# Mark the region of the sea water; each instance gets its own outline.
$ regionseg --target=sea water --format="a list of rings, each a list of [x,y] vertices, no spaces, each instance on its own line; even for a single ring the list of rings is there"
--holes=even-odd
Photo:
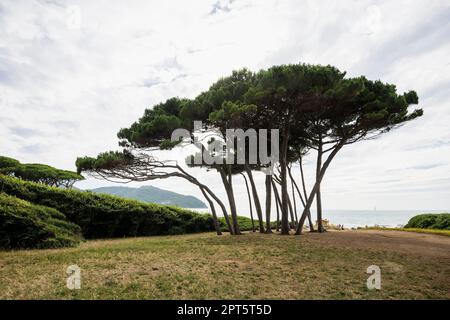
[[[427,210],[323,210],[323,219],[329,220],[329,223],[336,225],[340,224],[344,226],[344,228],[353,228],[369,226],[394,227],[402,227],[407,224],[410,218],[416,215],[426,213],[440,213],[443,211]],[[200,212],[207,212],[210,210],[202,208],[204,209],[190,209]],[[316,213],[312,209],[312,216],[315,217]],[[249,216],[246,214],[241,214],[244,216]],[[313,218],[314,222],[315,218]]]
[[[350,228],[370,226],[393,227],[404,227],[412,217],[424,213],[433,213],[434,211],[426,210],[428,211],[404,210],[360,210],[324,210],[323,214],[323,218],[329,220],[330,223],[344,225],[345,228]]]

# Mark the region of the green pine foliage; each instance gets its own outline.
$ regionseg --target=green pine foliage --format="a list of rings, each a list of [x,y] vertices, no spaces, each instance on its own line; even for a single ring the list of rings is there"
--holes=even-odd
[[[76,173],[71,171],[58,169],[47,165],[30,163],[22,164],[18,160],[8,157],[0,156],[0,174],[12,176],[28,181],[37,182],[52,186],[71,188],[76,181],[84,180],[84,177]]]
[[[15,168],[20,165],[20,162],[17,160],[9,157],[1,156],[0,157],[0,173],[7,174],[12,174],[10,173],[14,172]]]

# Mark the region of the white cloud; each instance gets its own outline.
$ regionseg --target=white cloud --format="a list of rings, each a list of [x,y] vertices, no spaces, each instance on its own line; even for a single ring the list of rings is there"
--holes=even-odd
[[[323,189],[326,208],[342,209],[371,208],[375,205],[385,209],[449,209],[450,200],[444,195],[450,193],[450,116],[448,103],[450,79],[450,12],[448,1],[289,1],[135,1],[131,4],[121,1],[39,1],[11,0],[0,3],[0,153],[28,162],[41,162],[72,170],[77,155],[94,155],[102,151],[117,148],[116,134],[119,128],[127,126],[142,115],[144,109],[173,96],[194,97],[220,77],[229,74],[233,69],[245,67],[255,70],[276,64],[301,62],[331,64],[348,71],[351,76],[363,74],[371,78],[396,83],[400,91],[415,89],[418,93],[426,116],[380,139],[349,147],[332,164]],[[176,180],[167,180],[154,183],[175,191],[200,195],[190,184]],[[218,173],[195,170],[200,179],[209,182],[225,198],[223,186],[212,182]],[[238,202],[245,211],[247,201],[241,178],[236,176]],[[80,185],[86,187],[107,183],[89,180]],[[257,177],[263,197],[263,175]],[[313,167],[308,165],[309,175],[311,181]]]

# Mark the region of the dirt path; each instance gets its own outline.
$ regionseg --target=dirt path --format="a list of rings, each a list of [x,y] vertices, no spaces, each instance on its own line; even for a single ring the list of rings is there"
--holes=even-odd
[[[450,258],[450,237],[428,234],[410,232],[381,230],[347,230],[345,231],[331,231],[324,234],[319,234],[313,233],[307,235],[313,240],[327,245],[350,248],[355,248],[381,250],[392,251],[414,255],[435,257]]]

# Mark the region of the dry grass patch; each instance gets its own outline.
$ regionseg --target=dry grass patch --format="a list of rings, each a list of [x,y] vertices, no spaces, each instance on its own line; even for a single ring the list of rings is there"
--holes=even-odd
[[[192,235],[89,241],[76,248],[65,249],[0,252],[0,298],[7,299],[217,299],[425,299],[431,298],[450,299],[450,238],[427,235],[448,241],[444,242],[416,239],[412,233],[399,237],[393,230],[380,235],[373,231],[345,231],[320,234],[306,234],[300,237],[290,236],[250,234],[234,237],[227,235],[219,237],[211,233]],[[382,272],[382,291],[368,291],[365,285],[367,278],[366,269],[371,264],[380,265]],[[66,276],[65,271],[70,264],[77,264],[82,269],[82,289],[71,291],[65,287]],[[428,247],[433,256],[422,251]]]

